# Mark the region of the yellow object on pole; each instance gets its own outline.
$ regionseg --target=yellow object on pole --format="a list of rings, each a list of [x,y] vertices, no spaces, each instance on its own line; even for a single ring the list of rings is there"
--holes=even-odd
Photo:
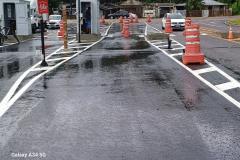
[[[63,5],[63,22],[64,26],[63,24],[64,32],[64,49],[67,49],[68,47],[68,39],[67,24],[67,16],[66,5]]]

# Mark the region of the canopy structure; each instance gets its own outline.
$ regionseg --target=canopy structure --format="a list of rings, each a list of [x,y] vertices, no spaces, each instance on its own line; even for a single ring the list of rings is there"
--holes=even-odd
[[[226,6],[226,4],[212,0],[203,0],[202,3],[206,6]]]

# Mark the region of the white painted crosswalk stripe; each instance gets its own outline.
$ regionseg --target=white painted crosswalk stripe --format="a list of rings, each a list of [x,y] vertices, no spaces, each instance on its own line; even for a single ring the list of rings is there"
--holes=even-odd
[[[195,70],[193,71],[197,74],[209,73],[208,72],[216,71],[217,70],[213,67],[208,67],[210,68],[205,68],[197,70]]]
[[[235,82],[226,82],[228,83],[224,83],[222,84],[216,85],[217,88],[223,91],[224,91],[236,88],[240,87],[240,84]]]

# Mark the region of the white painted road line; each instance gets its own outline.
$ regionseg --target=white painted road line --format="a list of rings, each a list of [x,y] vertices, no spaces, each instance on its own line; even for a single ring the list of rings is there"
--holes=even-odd
[[[217,88],[223,91],[224,91],[236,88],[240,87],[240,85],[238,83],[234,82],[228,82],[226,83],[221,84],[215,86],[217,87]]]
[[[169,55],[173,57],[176,56],[182,56],[184,54],[182,53],[174,53],[176,54],[171,54]]]
[[[184,47],[185,48],[182,47],[180,48],[176,48],[166,49],[169,50],[182,50],[186,48]]]
[[[71,54],[79,52],[80,51],[64,51],[62,52],[58,52],[54,53],[54,55],[58,55],[59,53],[59,55],[64,54]]]
[[[161,44],[169,43],[166,41],[161,41],[153,43],[154,45]]]
[[[89,47],[90,46],[78,46],[74,47],[70,47],[67,49],[81,49]]]
[[[169,45],[158,45],[158,47],[167,47]],[[171,46],[179,46],[179,44],[171,44]]]
[[[31,85],[41,77],[47,73],[53,70],[61,65],[65,63],[71,59],[74,58],[84,51],[88,49],[98,43],[104,39],[104,37],[101,38],[101,39],[89,46],[73,55],[67,59],[64,60],[58,63],[50,68],[39,74],[34,77],[27,82],[23,87],[18,90],[17,90],[19,86],[20,86],[22,82],[27,76],[31,71],[38,67],[41,63],[41,61],[40,61],[33,66],[22,74],[13,85],[0,103],[0,116],[1,118],[15,102],[24,94]],[[50,58],[54,53],[58,52],[64,48],[62,47],[61,47],[54,52],[46,57],[46,59]],[[111,24],[109,28],[113,25]],[[71,41],[70,43],[72,43]]]
[[[32,71],[45,71],[51,69],[51,67],[41,67],[39,68],[34,68],[30,70]]]
[[[197,74],[209,73],[208,72],[216,71],[217,70],[213,67],[208,67],[210,68],[205,68],[197,70],[195,70],[193,71]]]
[[[221,70],[211,63],[206,60],[205,61],[208,65],[212,67],[221,74],[227,78],[231,81],[231,83],[222,85],[223,86],[217,86],[221,88],[221,89],[217,88],[215,84],[214,86],[213,84],[202,77],[193,70],[187,66],[185,65],[177,59],[169,54],[167,51],[167,50],[162,49],[153,44],[145,37],[145,40],[150,44],[161,51],[167,56],[177,63],[192,74],[197,78],[204,83],[209,87],[219,94],[221,95],[230,102],[240,109],[240,102],[235,99],[223,91],[225,89],[228,89],[232,87],[240,86],[238,81],[237,81],[233,78]],[[147,28],[147,26],[145,31],[146,33]],[[145,25],[148,26],[148,24]],[[221,90],[222,88],[223,90]],[[146,34],[147,36],[147,33]]]
[[[61,58],[47,59],[46,60],[47,62],[58,61],[69,59],[71,57],[61,57]]]

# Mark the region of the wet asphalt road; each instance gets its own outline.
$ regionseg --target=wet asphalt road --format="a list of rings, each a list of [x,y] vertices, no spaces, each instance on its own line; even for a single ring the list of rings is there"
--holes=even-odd
[[[129,39],[125,39],[120,36],[118,25],[114,25],[110,31],[110,36],[89,50],[43,78],[39,81],[25,94],[20,98],[0,120],[0,159],[9,160],[14,159],[14,153],[39,153],[35,159],[60,160],[110,160],[114,159],[125,160],[144,160],[148,159],[157,160],[216,160],[236,160],[240,159],[240,110],[201,82],[188,72],[157,50],[147,44],[144,40],[136,35]],[[132,28],[135,33],[143,34],[143,24]],[[43,152],[46,157],[40,158]]]
[[[226,21],[230,20],[229,19],[228,17],[212,17],[208,18],[205,18],[201,19],[197,18],[193,18],[193,22],[196,23],[200,24],[200,26],[207,28],[213,29],[224,33],[224,32],[228,32],[229,28],[229,27],[230,26],[226,25]],[[238,32],[239,34],[240,30],[240,26],[232,26],[232,31],[234,32]],[[235,18],[239,18],[237,15]]]
[[[23,72],[42,59],[41,50],[41,42],[40,33],[36,33],[38,34],[34,34],[33,38],[30,40],[18,44],[7,46],[3,48],[0,48],[0,99],[2,99],[5,95],[11,86]],[[49,54],[63,45],[63,43],[62,39],[57,37],[57,30],[48,30],[48,32],[45,32],[45,44],[46,54]]]

